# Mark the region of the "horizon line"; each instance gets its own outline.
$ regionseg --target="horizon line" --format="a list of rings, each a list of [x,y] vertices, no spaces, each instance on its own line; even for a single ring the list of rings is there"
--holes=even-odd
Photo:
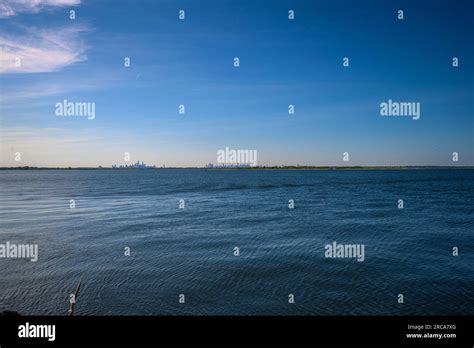
[[[158,166],[139,168],[128,167],[98,166],[81,166],[73,167],[69,166],[65,167],[51,167],[27,166],[7,167],[1,166],[0,170],[33,170],[31,169],[46,170],[50,169],[65,170],[83,169],[92,170],[96,169],[119,170],[138,170],[177,169],[196,169],[219,170],[247,170],[270,169],[444,169],[474,169],[474,165],[359,165],[349,166],[337,165],[333,166],[295,165],[283,165],[279,166],[271,165],[263,165],[259,166],[248,167],[230,166],[226,167],[188,166],[184,166],[156,167]]]

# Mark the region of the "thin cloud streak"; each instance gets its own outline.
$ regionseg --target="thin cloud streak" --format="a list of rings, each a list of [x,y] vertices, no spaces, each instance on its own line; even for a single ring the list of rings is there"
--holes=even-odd
[[[82,33],[86,32],[90,29],[84,26],[72,26],[74,27],[59,28],[44,30],[32,29],[28,29],[26,35],[19,36],[12,38],[4,36],[0,36],[0,74],[19,73],[40,73],[57,71],[69,65],[87,60],[85,53],[87,46],[77,38]]]
[[[76,6],[80,4],[82,0],[2,0],[0,3],[0,18],[5,18],[14,16],[23,13],[37,13],[47,8],[56,7]]]

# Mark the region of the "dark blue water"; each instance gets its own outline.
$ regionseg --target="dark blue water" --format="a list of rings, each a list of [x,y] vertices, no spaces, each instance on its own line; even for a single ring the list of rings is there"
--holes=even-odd
[[[375,171],[219,171],[171,170],[88,170],[0,171],[0,243],[38,243],[40,259],[36,263],[21,259],[0,259],[0,310],[14,310],[24,314],[65,314],[69,295],[78,280],[83,281],[75,310],[77,315],[230,314],[304,314],[327,315],[356,314],[474,314],[474,170]],[[324,245],[334,242],[365,244],[365,262],[347,258],[332,259],[324,257]],[[69,199],[76,199],[76,209],[69,209]],[[295,210],[288,209],[288,199],[295,200]],[[397,199],[404,199],[404,209],[397,209]],[[185,305],[178,302],[178,294],[185,294]],[[404,294],[404,304],[397,303],[397,294]],[[459,247],[459,256],[452,256],[453,245]],[[288,304],[289,293],[295,295],[295,304]],[[123,255],[126,246],[132,248],[130,257]],[[177,202],[185,199],[185,209],[179,209]],[[234,247],[240,247],[240,256],[234,256]]]

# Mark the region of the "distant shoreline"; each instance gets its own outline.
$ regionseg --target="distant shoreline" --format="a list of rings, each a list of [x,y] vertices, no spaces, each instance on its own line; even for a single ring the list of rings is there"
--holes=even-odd
[[[265,167],[219,168],[191,167],[142,168],[122,168],[100,167],[32,167],[26,166],[24,167],[0,167],[0,170],[112,170],[117,171],[132,170],[146,170],[150,171],[155,170],[185,170],[194,169],[199,170],[220,171],[224,170],[239,171],[272,170],[278,171],[279,170],[297,170],[314,170],[318,171],[363,170],[439,170],[473,170],[474,166],[291,166],[273,167],[271,166]]]

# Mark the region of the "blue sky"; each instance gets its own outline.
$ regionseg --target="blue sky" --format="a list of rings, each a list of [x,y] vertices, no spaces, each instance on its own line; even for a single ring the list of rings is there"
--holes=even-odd
[[[32,2],[0,1],[0,45],[2,52],[0,71],[1,105],[1,165],[6,166],[28,165],[45,166],[90,166],[124,164],[124,152],[130,152],[132,161],[142,160],[150,164],[173,166],[199,166],[216,162],[216,151],[226,148],[257,150],[259,165],[474,165],[474,124],[473,25],[474,5],[473,1],[333,1],[246,1],[168,1],[44,0]],[[421,118],[415,121],[408,117],[380,117],[380,103],[389,100],[421,103]],[[64,101],[95,102],[96,119],[55,116],[55,103]],[[177,19],[180,8],[186,11],[185,21]],[[295,115],[288,115],[288,104],[295,104]],[[13,66],[14,57],[22,57],[21,67]],[[124,57],[131,57],[131,67],[123,67]],[[186,115],[177,113],[180,103],[186,106]],[[240,68],[233,67],[233,57],[240,57]],[[459,67],[452,68],[452,57],[459,57]],[[459,152],[459,162],[452,163],[452,152]],[[343,56],[350,59],[350,67],[342,67]],[[289,9],[295,10],[295,20],[288,20]],[[404,10],[404,20],[397,20],[398,9]],[[76,20],[69,20],[69,10],[76,11]],[[21,152],[21,162],[14,162],[15,152]],[[343,152],[349,152],[350,162],[343,162]]]

